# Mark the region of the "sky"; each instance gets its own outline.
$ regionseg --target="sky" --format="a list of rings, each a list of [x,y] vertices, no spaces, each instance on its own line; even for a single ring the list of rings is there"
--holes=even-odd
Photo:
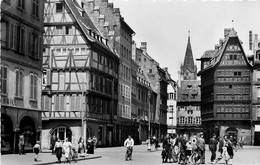
[[[188,39],[188,31],[190,31],[191,45],[194,59],[199,71],[200,69],[200,62],[195,60],[201,57],[206,50],[213,50],[216,44],[218,44],[220,38],[224,38],[224,28],[234,28],[237,32],[239,38],[243,43],[243,47],[246,53],[247,52],[249,43],[249,30],[252,30],[253,34],[259,34],[260,39],[260,1],[248,0],[167,0],[108,0],[109,2],[113,2],[115,8],[120,8],[121,15],[123,16],[125,21],[135,32],[133,39],[139,48],[141,46],[141,42],[147,42],[147,53],[159,63],[161,68],[168,67],[168,70],[173,80],[178,80],[178,73],[181,63],[183,63]]]

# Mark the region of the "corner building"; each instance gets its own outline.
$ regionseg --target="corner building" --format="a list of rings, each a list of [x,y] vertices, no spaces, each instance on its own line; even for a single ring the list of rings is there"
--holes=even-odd
[[[218,136],[222,136],[226,134],[238,138],[243,136],[245,140],[245,144],[251,144],[251,83],[252,67],[246,56],[236,31],[233,29],[225,29],[224,34],[225,38],[220,40],[219,44],[215,46],[215,50],[206,51],[201,58],[201,71],[197,74],[201,76],[201,107],[202,125],[206,133],[206,141],[208,141],[214,132]]]
[[[41,90],[42,68],[42,47],[43,25],[43,1],[37,0],[16,1],[8,0],[3,0],[1,3],[1,74],[0,78],[1,80],[1,153],[18,153],[19,134],[24,134],[25,142],[25,152],[31,152],[33,147],[37,140],[40,140],[42,126],[41,113]]]
[[[63,141],[67,136],[72,143],[76,148],[80,137],[84,138],[85,142],[88,137],[96,136],[98,141],[97,146],[111,146],[117,142],[117,138],[115,135],[114,128],[116,123],[114,119],[117,115],[118,95],[118,73],[119,59],[108,45],[108,40],[102,36],[91,20],[89,16],[77,2],[73,0],[67,0],[61,1],[49,0],[45,2],[44,15],[44,27],[45,31],[44,38],[43,61],[44,70],[43,89],[43,109],[42,118],[43,122],[42,141],[42,149],[50,149],[50,139],[54,134]]]

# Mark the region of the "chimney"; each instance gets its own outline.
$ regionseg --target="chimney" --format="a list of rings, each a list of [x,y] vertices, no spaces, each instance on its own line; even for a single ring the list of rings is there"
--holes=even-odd
[[[255,40],[257,43],[258,39],[258,34],[255,34]]]
[[[218,50],[220,46],[221,45],[216,44],[215,46],[215,50]]]
[[[224,37],[226,38],[231,30],[230,28],[225,28],[224,31]]]
[[[135,62],[137,60],[136,57],[136,44],[134,40],[132,42],[132,58]]]
[[[250,29],[249,34],[249,50],[252,50],[253,43],[252,40],[252,31]]]
[[[147,51],[147,42],[141,42],[141,48],[140,48],[145,54]]]
[[[223,45],[224,40],[223,39],[219,39],[219,44],[220,46]]]

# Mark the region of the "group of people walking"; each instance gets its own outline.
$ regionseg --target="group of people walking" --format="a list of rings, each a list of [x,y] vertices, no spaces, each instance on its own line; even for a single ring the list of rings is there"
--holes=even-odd
[[[78,154],[83,157],[85,156],[85,150],[87,154],[94,154],[94,148],[96,147],[97,139],[94,135],[92,138],[90,136],[87,141],[87,145],[85,147],[84,138],[82,137],[81,136],[78,142],[78,150],[75,149],[70,141],[69,141],[67,137],[63,143],[60,139],[61,138],[56,138],[55,135],[53,135],[51,141],[51,146],[52,154],[55,154],[58,160],[58,163],[61,163],[61,160],[63,153],[65,157],[65,162],[69,162],[72,160],[73,160],[77,161],[78,157]]]
[[[192,160],[199,164],[205,164],[205,150],[206,152],[205,144],[205,140],[202,132],[189,138],[186,134],[180,135],[166,135],[163,141],[163,150],[161,154],[163,163],[172,162],[182,164],[193,163]],[[210,160],[212,164],[216,164],[218,162],[223,158],[226,165],[232,165],[232,160],[234,156],[234,152],[238,147],[243,148],[244,139],[241,136],[238,141],[234,137],[225,135],[225,136],[217,138],[214,133],[209,142],[209,150],[211,151],[211,155]],[[216,155],[217,151],[221,154],[218,158]]]
[[[219,137],[219,139],[216,138],[216,135],[212,135],[214,136],[210,139],[209,146],[209,148],[212,154],[211,155],[211,161],[213,164],[219,162],[223,157],[225,161],[225,164],[230,165],[232,164],[232,162],[234,155],[234,149],[236,152],[238,148],[243,148],[244,139],[242,135],[239,139],[239,141],[237,141],[235,137],[231,136],[229,137],[226,135],[222,136],[224,137]],[[220,155],[217,159],[216,156],[217,146],[220,154]]]
[[[203,164],[205,163],[205,141],[202,133],[201,132],[198,136],[194,136],[190,138],[185,134],[181,135],[166,135],[163,141],[163,150],[161,156],[162,154],[163,163],[170,162],[174,162],[174,163],[178,162],[180,164],[184,164],[189,162],[189,159],[192,154],[195,150],[198,154],[200,159],[200,163]]]

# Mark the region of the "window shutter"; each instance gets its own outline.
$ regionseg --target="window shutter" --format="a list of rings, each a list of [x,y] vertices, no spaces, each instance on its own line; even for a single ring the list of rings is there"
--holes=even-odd
[[[47,85],[50,85],[51,83],[51,73],[50,69],[47,69]]]
[[[33,90],[34,90],[33,86],[34,82],[33,81],[33,74],[30,74],[30,99],[33,99]]]
[[[34,99],[37,100],[37,75],[32,76],[34,77],[34,90],[33,88],[34,92]]]
[[[70,98],[70,105],[71,111],[74,111],[75,109],[75,95],[72,95]]]
[[[65,110],[65,97],[64,96],[60,96],[60,110],[63,110],[61,111]]]
[[[59,107],[60,107],[59,104],[59,96],[54,96],[54,99],[55,111],[59,111],[60,110]]]

